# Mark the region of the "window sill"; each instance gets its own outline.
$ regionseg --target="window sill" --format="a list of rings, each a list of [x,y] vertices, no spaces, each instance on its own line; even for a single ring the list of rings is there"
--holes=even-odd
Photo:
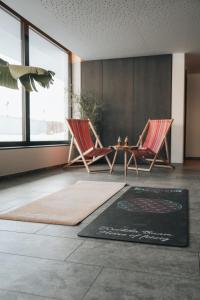
[[[45,145],[46,144],[40,145],[29,145],[13,146],[7,146],[1,147],[0,145],[0,150],[6,150],[21,149],[34,148],[38,148],[53,147],[58,147],[69,146],[69,142],[61,144],[51,144],[47,145],[49,144]]]

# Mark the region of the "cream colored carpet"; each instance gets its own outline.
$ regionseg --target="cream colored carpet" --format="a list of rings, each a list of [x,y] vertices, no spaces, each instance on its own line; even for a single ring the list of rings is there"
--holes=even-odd
[[[125,186],[125,183],[110,182],[90,181],[79,181],[72,185],[71,185],[64,189],[45,197],[39,199],[24,206],[9,211],[5,213],[0,213],[0,219],[23,221],[41,223],[69,225],[75,225],[79,223],[115,194]]]

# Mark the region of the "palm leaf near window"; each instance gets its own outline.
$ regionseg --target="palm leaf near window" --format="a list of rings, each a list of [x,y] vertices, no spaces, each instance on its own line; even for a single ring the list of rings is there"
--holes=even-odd
[[[52,83],[53,85],[53,77],[55,73],[51,71],[36,67],[17,65],[10,64],[6,61],[5,61],[0,58],[0,86],[2,86],[13,89],[18,89],[18,79],[24,87],[28,92],[37,91],[35,83],[36,82],[42,86],[44,88],[49,88]]]

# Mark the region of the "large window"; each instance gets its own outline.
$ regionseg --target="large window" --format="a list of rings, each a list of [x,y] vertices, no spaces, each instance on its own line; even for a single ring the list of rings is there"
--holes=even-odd
[[[30,135],[31,141],[46,141],[66,140],[67,138],[66,121],[65,121],[68,114],[68,57],[66,53],[34,31],[30,29],[29,38],[29,59],[30,65],[44,68],[55,72],[54,82],[50,89],[43,89],[38,86],[38,93],[34,92],[30,93]]]
[[[25,92],[19,82],[19,90],[14,90],[0,86],[0,146],[21,145],[52,144],[62,143],[68,139],[68,134],[66,126],[66,119],[69,115],[68,106],[68,89],[70,77],[68,79],[69,67],[69,56],[70,52],[54,40],[43,33],[33,25],[29,23],[16,14],[16,18],[13,14],[0,7],[0,11],[0,58],[7,61],[11,64],[16,64],[21,65],[23,60],[30,64],[29,65],[43,68],[55,72],[54,82],[49,89],[43,88],[36,84],[38,92]]]
[[[22,136],[22,89],[14,90],[3,87],[0,86],[0,141],[22,141],[23,137]],[[20,21],[15,18],[4,11],[0,9],[0,58],[7,61],[12,64],[21,64],[21,30]]]

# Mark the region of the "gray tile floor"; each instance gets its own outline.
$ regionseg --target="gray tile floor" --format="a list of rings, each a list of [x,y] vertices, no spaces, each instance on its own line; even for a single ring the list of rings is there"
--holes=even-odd
[[[200,170],[177,166],[175,171],[155,169],[151,174],[141,174],[137,177],[135,173],[130,172],[127,178],[127,183],[134,186],[188,188],[190,193],[190,246],[186,248],[167,247],[102,240],[89,239],[77,237],[77,233],[115,200],[116,195],[86,219],[78,226],[62,226],[0,220],[0,300],[40,300],[44,299],[83,300],[132,300],[137,299],[160,300],[171,299],[175,300],[200,299],[200,273],[199,269],[200,237]],[[73,169],[67,170],[57,169],[24,175],[0,180],[0,212],[17,207],[59,190],[79,180],[124,181],[123,168],[119,165],[113,175],[103,173],[87,174],[84,169]]]

